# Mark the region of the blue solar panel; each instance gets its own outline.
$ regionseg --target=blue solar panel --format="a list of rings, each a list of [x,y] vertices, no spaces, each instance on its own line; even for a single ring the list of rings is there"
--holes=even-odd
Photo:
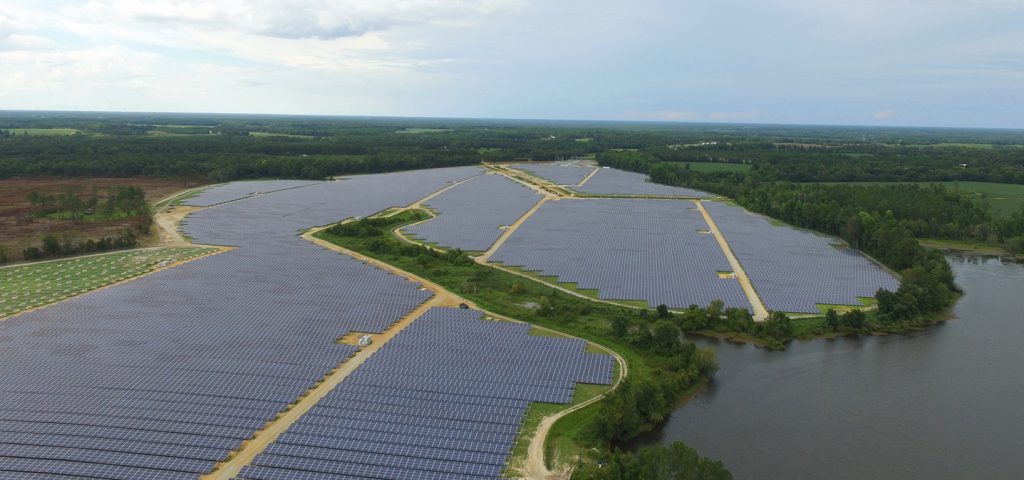
[[[531,401],[570,402],[574,384],[583,381],[611,384],[612,357],[587,353],[583,341],[529,335],[529,325],[484,321],[479,311],[433,307],[378,351],[240,473],[240,479],[290,479],[319,478],[319,474],[389,478],[498,478]]]
[[[789,312],[819,313],[817,304],[849,305],[860,306],[857,297],[872,297],[879,288],[896,290],[900,284],[895,277],[857,252],[844,247],[838,248],[840,240],[797,229],[773,224],[765,217],[753,214],[739,207],[717,202],[705,202],[705,207],[719,228],[768,309]]]
[[[456,248],[468,251],[486,251],[503,233],[500,227],[512,224],[542,198],[538,193],[519,183],[495,174],[479,176],[462,183],[426,202],[426,206],[438,212],[436,218],[402,229],[406,233],[443,247]]]
[[[563,199],[546,203],[520,226],[492,256],[489,260],[557,277],[559,281],[575,283],[581,289],[597,289],[600,298],[615,300],[644,300],[652,307],[662,304],[676,308],[684,308],[693,304],[704,306],[714,300],[722,300],[728,307],[749,308],[749,304],[737,280],[733,278],[719,278],[718,272],[731,272],[731,266],[712,235],[703,233],[709,227],[692,202],[676,200],[602,199]]]

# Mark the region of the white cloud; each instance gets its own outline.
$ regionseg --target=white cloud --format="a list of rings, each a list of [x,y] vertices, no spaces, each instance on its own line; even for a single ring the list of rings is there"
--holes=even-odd
[[[93,0],[84,5],[67,7],[63,13],[78,23],[90,25],[104,25],[147,24],[154,28],[174,28],[221,31],[290,39],[318,38],[325,39],[360,36],[370,32],[387,30],[395,26],[413,24],[456,25],[472,21],[474,17],[500,14],[517,11],[522,5],[522,0],[298,0],[277,1],[261,0],[246,1],[238,0],[206,1],[190,0],[141,2],[125,0]]]
[[[51,46],[53,42],[45,38],[27,33],[33,28],[29,25],[7,14],[0,12],[0,51],[23,50],[36,50],[46,48]]]

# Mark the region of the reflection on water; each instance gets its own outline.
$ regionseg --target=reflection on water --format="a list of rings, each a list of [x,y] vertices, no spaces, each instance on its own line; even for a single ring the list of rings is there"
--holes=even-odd
[[[705,455],[722,460],[738,479],[828,478],[833,479],[931,478],[936,479],[991,478],[1022,478],[1024,470],[1024,266],[1004,263],[996,259],[949,259],[966,294],[957,305],[953,321],[910,335],[796,342],[783,353],[723,342],[701,341],[715,346],[722,367],[711,387],[673,415],[662,430],[647,437],[645,442],[682,440]]]

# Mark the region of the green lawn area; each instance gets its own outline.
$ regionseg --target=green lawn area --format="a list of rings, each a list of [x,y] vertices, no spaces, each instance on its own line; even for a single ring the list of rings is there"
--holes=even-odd
[[[439,133],[455,131],[453,129],[439,128],[407,128],[394,132],[400,134],[412,134],[435,133]]]
[[[0,267],[0,284],[4,285],[0,293],[0,318],[22,311],[68,298],[129,278],[151,272],[163,262],[170,264],[214,252],[217,249],[206,247],[170,247],[159,249],[135,250],[11,266]]]
[[[753,166],[749,164],[705,162],[684,162],[691,170],[704,173],[726,172],[733,173],[747,173]]]
[[[263,132],[254,131],[250,131],[248,136],[255,137],[277,137],[294,138],[311,139],[316,137],[308,135],[287,134],[283,133]]]
[[[1024,207],[1024,185],[967,181],[951,182],[821,182],[827,184],[874,185],[891,185],[911,183],[916,183],[920,185],[932,185],[937,184],[942,185],[949,189],[975,193],[978,197],[983,199],[989,203],[995,216],[1006,216]]]
[[[77,129],[69,128],[10,128],[12,129],[4,129],[12,134],[19,135],[46,136],[68,136],[73,135],[79,132]]]

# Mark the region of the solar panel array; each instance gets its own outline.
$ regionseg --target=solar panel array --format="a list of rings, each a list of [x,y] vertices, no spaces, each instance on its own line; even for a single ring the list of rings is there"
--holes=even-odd
[[[192,197],[185,199],[180,203],[187,205],[205,207],[236,200],[262,193],[269,193],[277,191],[311,185],[320,182],[304,180],[259,180],[255,181],[241,181],[220,185],[204,190]]]
[[[0,321],[0,478],[48,478],[55,475],[106,479],[193,478],[205,473],[351,354],[355,347],[334,343],[349,331],[380,332],[431,296],[417,285],[348,257],[324,250],[296,236],[301,228],[411,203],[450,182],[479,174],[477,167],[359,177],[286,190],[193,213],[185,230],[197,240],[242,246],[234,251],[202,259]]]
[[[705,206],[722,233],[768,309],[789,312],[818,313],[816,304],[861,305],[856,297],[872,297],[880,287],[894,291],[899,285],[898,280],[855,250],[835,247],[839,240],[787,227],[774,225],[763,216],[752,214],[739,207],[717,202],[705,202]]]
[[[488,174],[471,179],[448,190],[428,201],[426,205],[438,213],[437,218],[404,228],[403,232],[443,247],[458,248],[468,251],[486,251],[502,234],[501,226],[512,224],[542,198],[540,194],[521,184],[496,174]]]
[[[239,478],[251,480],[278,480],[363,478],[398,479],[465,479],[498,478],[515,439],[530,401],[569,403],[575,383],[611,384],[613,367],[610,356],[586,353],[584,341],[529,335],[530,325],[484,321],[478,311],[434,307],[390,341],[239,473]]]
[[[578,184],[588,175],[594,170],[594,167],[573,163],[530,163],[528,164],[514,164],[510,167],[528,172],[534,175],[552,182],[559,185],[574,186]]]
[[[690,201],[622,199],[563,199],[547,203],[523,223],[490,260],[558,277],[558,281],[576,283],[579,288],[599,290],[600,299],[645,300],[652,307],[661,304],[678,309],[694,304],[703,306],[714,300],[722,300],[729,307],[751,308],[736,279],[718,277],[718,271],[731,272],[731,267],[712,235],[698,232],[709,227]]]
[[[713,195],[700,191],[686,188],[663,185],[649,182],[646,175],[610,168],[602,168],[582,186],[573,188],[581,193],[612,195],[637,195],[700,198],[711,198]]]

